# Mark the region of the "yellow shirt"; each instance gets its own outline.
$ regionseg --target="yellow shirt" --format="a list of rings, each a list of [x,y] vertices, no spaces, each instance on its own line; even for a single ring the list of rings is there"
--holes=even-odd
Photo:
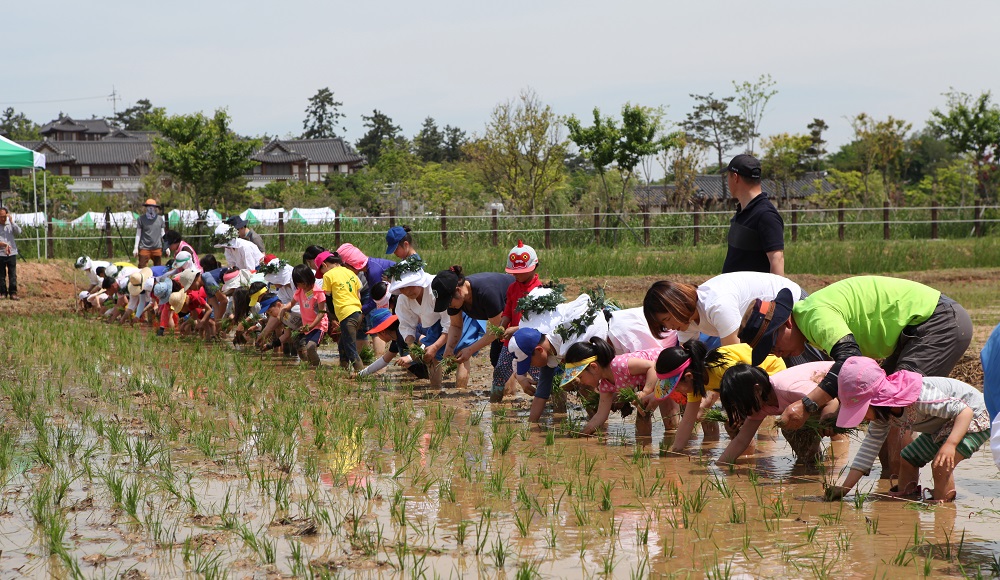
[[[342,321],[353,313],[362,311],[360,297],[361,283],[357,276],[348,268],[341,266],[335,266],[323,275],[323,289],[332,299],[334,307],[334,314],[338,321]]]
[[[708,368],[708,381],[706,385],[706,390],[719,391],[722,377],[727,369],[739,363],[752,364],[752,348],[746,343],[737,343],[737,344],[719,347],[718,351],[726,355],[727,361],[724,365]],[[760,366],[769,376],[786,369],[784,360],[769,354]],[[688,402],[700,402],[702,398],[693,392],[688,395]]]

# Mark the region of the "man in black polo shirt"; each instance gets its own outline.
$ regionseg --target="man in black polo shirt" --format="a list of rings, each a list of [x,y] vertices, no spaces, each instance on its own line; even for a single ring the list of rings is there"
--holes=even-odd
[[[728,250],[722,272],[752,271],[784,275],[784,259],[783,220],[761,188],[761,166],[759,161],[751,155],[739,154],[731,160],[727,169],[728,190],[738,202],[736,214],[731,220],[731,226],[728,237]]]

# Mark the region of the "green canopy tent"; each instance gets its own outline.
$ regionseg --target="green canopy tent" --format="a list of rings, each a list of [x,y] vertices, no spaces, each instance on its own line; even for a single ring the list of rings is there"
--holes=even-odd
[[[37,183],[35,175],[35,168],[45,168],[45,155],[33,151],[5,138],[0,135],[0,169],[12,169],[31,168],[34,197],[34,212],[38,213],[37,202]],[[46,174],[43,172],[43,210],[47,210],[47,183]],[[36,245],[37,257],[41,256],[41,238],[36,235]]]

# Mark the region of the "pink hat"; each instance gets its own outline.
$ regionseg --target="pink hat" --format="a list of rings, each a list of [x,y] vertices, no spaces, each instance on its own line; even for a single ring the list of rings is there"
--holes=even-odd
[[[325,251],[319,254],[318,254],[314,261],[314,265],[316,270],[318,270],[321,264],[324,263],[327,258],[333,255],[333,252]]]
[[[368,257],[360,250],[348,242],[340,246],[337,251],[345,264],[354,269],[359,270],[364,269],[368,262]]]
[[[884,371],[874,360],[864,357],[850,357],[844,363],[838,375],[838,395],[840,406],[837,422],[837,427],[848,428],[857,427],[863,420],[870,405],[898,408],[907,407],[918,399],[922,389],[922,377],[918,373],[902,370],[887,376]]]

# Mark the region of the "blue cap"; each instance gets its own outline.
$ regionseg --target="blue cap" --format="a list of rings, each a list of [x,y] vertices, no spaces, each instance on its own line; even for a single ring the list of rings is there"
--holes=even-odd
[[[513,356],[516,363],[516,374],[521,376],[527,375],[531,366],[531,360],[534,350],[542,340],[543,336],[539,331],[529,328],[519,328],[513,335],[508,344],[508,350]]]
[[[388,230],[386,237],[387,247],[386,254],[392,254],[403,239],[407,234],[406,230],[399,226],[394,226]]]
[[[279,301],[278,296],[273,296],[267,299],[259,301],[259,312],[264,315],[275,303]]]
[[[173,284],[169,279],[158,281],[154,286],[153,291],[154,296],[163,303],[168,300],[171,293]]]
[[[398,319],[388,308],[377,308],[370,313],[372,328],[366,332],[367,334],[372,335],[387,329],[394,322]]]

